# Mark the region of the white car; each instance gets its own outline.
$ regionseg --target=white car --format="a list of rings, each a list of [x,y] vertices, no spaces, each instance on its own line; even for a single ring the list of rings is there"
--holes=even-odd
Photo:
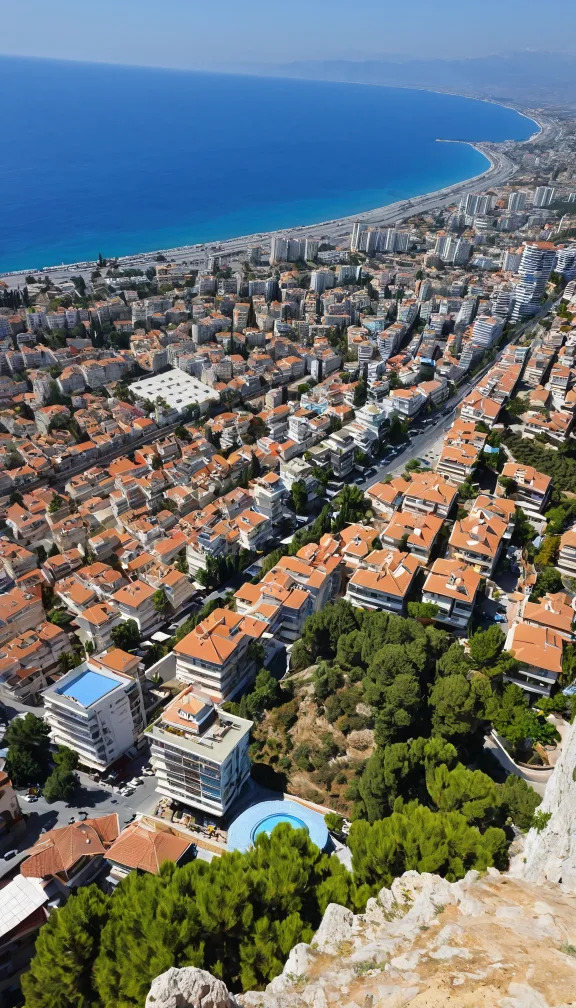
[[[23,800],[30,803],[31,802],[35,802],[39,799],[36,796],[32,795],[24,795],[22,796],[21,796]]]
[[[127,797],[133,794],[135,789],[132,787],[125,787],[127,788],[123,788],[120,792],[123,796]]]

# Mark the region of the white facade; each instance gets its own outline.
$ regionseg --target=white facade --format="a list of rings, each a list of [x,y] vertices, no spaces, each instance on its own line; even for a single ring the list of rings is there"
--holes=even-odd
[[[79,754],[81,764],[101,770],[113,763],[131,747],[145,726],[145,714],[140,682],[128,676],[93,668],[89,660],[68,673],[42,694],[46,712],[45,716],[51,730],[51,738],[57,744],[65,745]]]
[[[249,736],[252,722],[224,712],[215,706],[209,698],[189,687],[172,702],[150,729],[152,761],[158,782],[156,790],[160,794],[220,818],[226,813],[250,775]]]

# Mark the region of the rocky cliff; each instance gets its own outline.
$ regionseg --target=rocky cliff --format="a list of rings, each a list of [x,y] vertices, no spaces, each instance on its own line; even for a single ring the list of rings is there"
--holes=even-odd
[[[566,738],[561,756],[547,785],[543,800],[537,811],[550,814],[550,819],[543,831],[529,830],[523,854],[515,859],[511,867],[511,874],[539,884],[550,881],[560,883],[569,892],[576,892],[576,720]]]
[[[231,995],[221,981],[196,968],[171,969],[156,979],[149,994],[145,1008],[399,1008],[406,1005],[416,1008],[566,1008],[576,1004],[576,724],[566,741],[564,752],[548,785],[541,810],[552,815],[543,831],[530,830],[523,853],[516,857],[510,873],[502,874],[492,868],[483,876],[470,871],[464,880],[452,884],[434,875],[408,872],[369,901],[364,914],[356,915],[342,906],[330,904],[311,945],[299,944],[292,950],[281,975],[275,978],[264,991]]]
[[[369,902],[365,913],[359,916],[336,904],[329,905],[312,945],[299,944],[292,950],[282,974],[274,979],[264,991],[231,996],[223,983],[200,969],[171,969],[154,981],[145,1008],[341,1008],[398,1008],[407,1004],[416,1008],[438,1008],[448,1005],[460,1008],[565,1008],[576,1003],[576,898],[551,882],[544,888],[490,869],[483,878],[473,871],[462,881],[452,884],[434,875],[408,872]]]

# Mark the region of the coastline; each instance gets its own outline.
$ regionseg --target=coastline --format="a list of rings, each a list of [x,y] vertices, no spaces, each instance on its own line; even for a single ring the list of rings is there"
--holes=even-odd
[[[511,144],[526,144],[545,133],[550,125],[539,110],[534,111],[471,95],[457,95],[512,109],[535,124],[539,128],[524,141],[468,141],[437,138],[436,143],[464,143],[473,148],[488,161],[488,166],[483,172],[443,188],[364,211],[308,225],[302,225],[222,239],[168,248],[162,248],[116,257],[120,265],[128,266],[149,265],[160,253],[173,262],[193,262],[202,260],[208,251],[217,251],[222,255],[242,253],[252,244],[270,242],[274,236],[304,233],[317,239],[341,241],[347,236],[353,223],[358,220],[373,226],[392,226],[421,213],[441,208],[463,195],[489,184],[501,185],[514,175],[519,167],[506,156],[505,149]],[[97,260],[85,260],[36,269],[30,268],[0,273],[0,279],[15,287],[23,286],[28,273],[40,274],[45,273],[62,279],[73,274],[89,273],[97,264]],[[456,94],[431,88],[411,88],[407,90],[422,90],[442,94]]]

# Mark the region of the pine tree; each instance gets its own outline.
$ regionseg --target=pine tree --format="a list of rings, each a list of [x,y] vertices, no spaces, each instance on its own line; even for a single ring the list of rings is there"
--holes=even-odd
[[[96,1002],[96,993],[93,985],[92,970],[101,932],[109,913],[111,898],[103,894],[95,884],[79,890],[77,896],[72,896],[63,907],[52,912],[46,924],[41,928],[36,944],[35,956],[27,973],[22,975],[22,986],[26,1008],[88,1008]]]

